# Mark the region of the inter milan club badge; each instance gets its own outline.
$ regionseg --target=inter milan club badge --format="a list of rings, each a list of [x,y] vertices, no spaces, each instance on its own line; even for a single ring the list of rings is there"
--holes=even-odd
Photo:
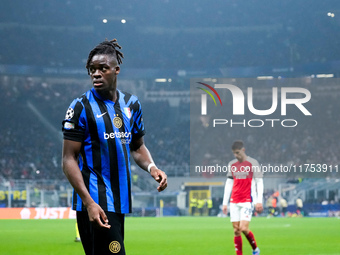
[[[109,250],[113,253],[118,253],[120,251],[121,247],[119,242],[117,241],[112,241],[109,245]]]
[[[119,129],[122,125],[122,121],[120,117],[116,117],[113,119],[113,123],[115,127]]]

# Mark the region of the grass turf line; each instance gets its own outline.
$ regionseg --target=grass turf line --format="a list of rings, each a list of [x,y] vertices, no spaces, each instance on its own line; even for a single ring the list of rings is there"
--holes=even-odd
[[[169,254],[184,255],[234,254],[233,231],[229,218],[205,217],[183,217],[143,218],[127,217],[125,227],[125,244],[128,255],[165,255]],[[340,219],[334,218],[253,218],[250,227],[254,234],[262,254],[272,254],[279,255],[283,254],[312,255],[331,255],[340,254]],[[0,255],[36,255],[40,254],[51,255],[71,255],[84,254],[80,243],[75,243],[75,220],[0,220]],[[251,248],[243,235],[243,254],[251,254]]]

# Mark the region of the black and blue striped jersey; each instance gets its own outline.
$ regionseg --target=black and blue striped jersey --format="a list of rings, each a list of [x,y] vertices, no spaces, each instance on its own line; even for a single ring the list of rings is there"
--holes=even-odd
[[[63,124],[63,131],[64,139],[81,142],[82,144],[80,155],[78,162],[85,184],[92,198],[106,211],[121,213],[128,213],[132,212],[131,197],[130,142],[141,137],[145,134],[141,105],[137,97],[128,93],[118,90],[118,96],[116,102],[104,99],[92,88],[81,96],[73,101],[67,111]],[[73,209],[79,211],[85,210],[80,197],[74,191],[73,198]]]

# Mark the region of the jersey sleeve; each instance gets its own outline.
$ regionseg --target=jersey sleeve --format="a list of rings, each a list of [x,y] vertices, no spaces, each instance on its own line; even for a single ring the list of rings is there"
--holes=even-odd
[[[257,160],[253,159],[252,165],[252,169],[254,176],[254,178],[263,178],[263,172]]]
[[[228,168],[227,177],[229,179],[235,179],[233,178],[232,169],[232,165],[234,161],[230,161],[228,164]]]
[[[227,205],[229,201],[232,190],[233,184],[234,181],[232,179],[228,178],[227,179],[225,185],[223,200],[223,205]]]
[[[255,200],[254,202],[257,203],[261,203],[262,205],[263,201],[263,192],[264,188],[263,183],[263,179],[261,178],[255,178],[256,190],[257,197],[256,195]]]
[[[66,113],[65,118],[62,123],[62,127],[63,135],[64,139],[69,140],[81,142],[83,141],[85,133],[85,110],[83,105],[79,99],[75,99],[71,104],[68,109]]]
[[[252,163],[253,178],[254,184],[253,191],[254,193],[252,195],[254,204],[255,203],[263,203],[263,172],[257,160],[253,159],[252,158],[251,164]]]
[[[133,118],[134,122],[132,130],[132,139],[137,139],[145,135],[145,129],[142,114],[142,110],[140,102],[137,100],[133,105]]]

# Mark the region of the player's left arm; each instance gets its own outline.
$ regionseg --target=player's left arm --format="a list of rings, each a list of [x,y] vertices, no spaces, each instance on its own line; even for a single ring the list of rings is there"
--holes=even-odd
[[[225,215],[229,214],[228,213],[228,203],[230,198],[231,192],[232,194],[232,189],[234,181],[232,175],[231,177],[231,173],[229,176],[230,171],[228,174],[229,175],[226,181],[225,185],[223,201],[222,206],[223,204],[222,210]]]
[[[261,213],[263,210],[263,192],[264,188],[263,181],[263,173],[261,168],[257,160],[254,160],[253,168],[254,174],[254,178],[256,189],[256,199],[255,210],[259,213]]]
[[[257,200],[255,206],[255,210],[259,213],[261,213],[263,210],[263,188],[264,190],[263,182],[263,178],[254,178],[256,186],[257,194]]]
[[[131,145],[130,143],[131,152],[132,156],[139,167],[140,167],[146,171],[150,170],[151,175],[159,184],[160,185],[156,188],[159,192],[163,191],[167,186],[167,176],[164,171],[158,169],[154,162],[150,153],[146,146],[145,146],[143,137],[140,137],[140,138],[132,140]]]

